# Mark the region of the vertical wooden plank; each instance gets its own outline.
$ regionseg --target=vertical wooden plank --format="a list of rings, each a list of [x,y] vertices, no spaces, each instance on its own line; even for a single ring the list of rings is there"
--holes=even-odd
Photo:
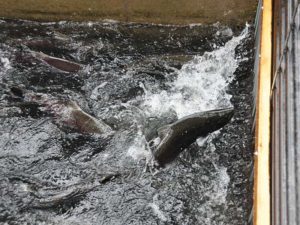
[[[271,77],[272,45],[272,0],[264,0],[263,3],[262,26],[261,35],[261,55],[259,77],[259,85],[257,101],[257,111],[256,132],[255,155],[255,169],[254,192],[254,225],[270,225],[270,167],[269,169],[270,161],[270,147],[269,149],[270,141],[270,99]]]
[[[280,202],[280,198],[276,197],[280,195],[280,191],[278,187],[280,186],[280,181],[279,177],[280,173],[279,167],[280,158],[279,154],[280,152],[278,147],[279,145],[279,137],[278,139],[280,133],[279,124],[279,99],[280,97],[277,91],[272,95],[272,153],[271,151],[272,159],[272,199],[271,203],[272,207],[271,216],[272,214],[271,224],[273,225],[280,224],[280,219],[281,219],[279,211],[281,206]],[[281,20],[279,19],[281,16],[281,0],[274,0],[273,19],[273,62],[273,72],[277,70],[276,66],[280,60],[280,47],[282,42],[281,35]],[[275,81],[275,90],[279,86],[278,81]],[[272,75],[272,80],[274,77],[274,72]]]
[[[287,43],[288,47],[286,58],[286,65],[287,69],[286,80],[287,80],[286,87],[286,140],[287,164],[286,166],[287,174],[287,198],[288,216],[287,214],[289,224],[297,224],[297,216],[296,207],[297,209],[296,195],[297,191],[296,190],[296,165],[295,160],[296,156],[295,151],[295,131],[294,127],[295,121],[294,98],[294,86],[295,64],[295,37],[294,33],[295,30],[291,28],[291,33],[289,39]],[[290,0],[287,7],[288,21],[290,25],[294,22],[293,14],[295,10],[295,5],[293,0]]]
[[[295,153],[296,179],[295,183],[296,189],[296,211],[297,219],[296,217],[297,224],[300,224],[300,169],[300,4],[299,0],[295,2],[296,7],[298,7],[298,11],[296,16],[295,19],[295,35],[294,33],[295,42],[294,46],[295,46],[295,65],[294,88],[294,100],[295,108],[294,106],[295,120],[294,126],[295,132],[294,136],[295,140]]]

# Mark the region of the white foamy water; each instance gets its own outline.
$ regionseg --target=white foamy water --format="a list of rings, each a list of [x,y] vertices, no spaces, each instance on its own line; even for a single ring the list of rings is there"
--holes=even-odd
[[[0,81],[2,81],[3,77],[8,70],[12,68],[11,66],[10,59],[9,61],[8,57],[5,56],[8,54],[0,50]]]
[[[149,205],[152,209],[155,215],[162,221],[166,222],[167,220],[167,218],[166,217],[160,209],[158,205],[154,203],[150,203]]]
[[[138,130],[137,135],[134,140],[133,145],[130,146],[127,152],[127,155],[132,157],[133,159],[138,160],[146,158],[150,158],[151,156],[150,152],[144,147],[147,146],[146,140],[144,135],[143,135],[141,131],[139,131]]]
[[[169,91],[163,90],[152,90],[142,85],[145,92],[144,100],[141,107],[146,116],[159,116],[174,110],[179,118],[180,118],[197,112],[229,107],[231,106],[230,100],[232,96],[226,92],[228,84],[234,79],[234,73],[239,63],[242,59],[237,59],[235,56],[235,49],[240,42],[245,38],[248,32],[248,26],[247,26],[239,36],[234,37],[223,46],[211,52],[206,52],[201,56],[197,56],[183,66],[178,72],[177,79],[174,81],[167,84],[171,87]],[[146,154],[147,150],[147,146],[143,135],[139,133],[136,138],[132,146],[128,147],[127,154],[137,161],[144,157],[148,158],[150,154]]]
[[[230,99],[232,96],[225,92],[228,85],[234,77],[234,72],[238,66],[239,60],[235,58],[235,48],[248,33],[248,28],[247,26],[239,36],[234,37],[223,46],[211,52],[207,52],[203,55],[194,57],[194,59],[184,65],[178,72],[178,76],[176,80],[168,85],[172,86],[169,92],[164,90],[154,93],[150,90],[146,90],[144,103],[142,105],[148,115],[154,115],[158,116],[171,110],[175,110],[179,118],[198,112],[202,111],[231,106]]]
[[[219,169],[219,181],[218,190],[216,192],[217,194],[212,198],[217,202],[222,203],[226,203],[226,196],[228,187],[230,180],[230,178],[227,172],[227,168],[223,167],[222,167],[220,168]]]
[[[220,223],[216,223],[214,216],[215,216],[215,207],[221,206],[225,208],[227,207],[226,204],[226,199],[230,178],[227,172],[227,169],[223,167],[219,167],[221,168],[216,168],[217,170],[217,177],[211,180],[211,182],[209,188],[204,194],[207,198],[207,199],[206,203],[201,205],[198,209],[198,213],[197,217],[199,224],[208,224],[212,225],[219,224],[223,224],[222,220],[221,219]],[[225,215],[220,215],[220,218],[224,218],[227,216]]]

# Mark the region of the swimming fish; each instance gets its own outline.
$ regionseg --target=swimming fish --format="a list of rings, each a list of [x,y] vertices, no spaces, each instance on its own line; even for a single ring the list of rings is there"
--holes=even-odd
[[[69,60],[53,57],[46,54],[42,52],[37,52],[31,51],[32,55],[37,58],[49,65],[64,72],[68,72],[69,73],[73,72],[77,72],[83,68],[83,66],[77,63],[69,61]]]
[[[176,158],[182,151],[194,142],[195,142],[197,138],[207,136],[208,134],[221,128],[229,122],[232,117],[234,112],[233,108],[226,108],[222,109],[200,112],[184,117],[173,123],[169,125],[164,126],[158,129],[158,134],[161,140],[161,141],[154,152],[154,157],[157,162],[162,166],[170,162]]]

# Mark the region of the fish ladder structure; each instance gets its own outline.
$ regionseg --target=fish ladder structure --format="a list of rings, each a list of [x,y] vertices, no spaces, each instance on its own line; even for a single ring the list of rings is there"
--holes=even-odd
[[[254,113],[256,119],[255,128],[255,155],[254,178],[254,198],[253,217],[250,218],[249,222],[257,225],[293,225],[300,224],[300,187],[299,183],[300,179],[300,147],[299,143],[300,137],[300,70],[299,62],[300,58],[300,2],[297,0],[261,0],[258,5],[256,20],[256,45],[255,76],[254,94],[256,103],[256,109]]]
[[[300,72],[300,0],[257,0],[257,5],[255,24],[255,53],[253,103],[254,107],[253,112],[254,123],[252,128],[255,139],[254,151],[253,184],[254,182],[253,207],[249,220],[244,224],[265,225],[295,225],[300,224]],[[22,0],[1,0],[0,18],[39,20],[44,22],[65,20],[80,21],[100,21],[107,18],[111,22],[121,21],[126,22],[185,25],[198,23],[211,25],[218,21],[230,26],[244,26],[246,20],[252,22],[252,15],[255,14],[256,1],[250,0],[229,0],[223,1],[215,0],[209,1],[181,0],[167,1],[161,0],[145,1],[113,0],[109,1],[75,0],[70,5],[70,1]],[[35,52],[35,57],[47,64],[65,73],[80,71],[82,65],[66,60]],[[73,103],[67,105],[76,112],[75,119],[83,115],[89,121],[94,119],[89,117]],[[90,130],[94,133],[93,126]],[[74,196],[74,191],[70,193]]]
[[[292,225],[300,224],[300,144],[300,66],[299,62],[300,58],[300,1],[292,0],[288,1],[274,0],[273,29],[273,58],[271,94],[271,111],[272,115],[271,142],[272,172],[272,224],[277,225]]]
[[[270,225],[270,183],[269,156],[270,148],[269,150],[270,136],[270,98],[271,74],[271,40],[272,8],[272,0],[264,0],[259,2],[256,19],[256,29],[255,33],[256,37],[256,43],[255,64],[254,69],[255,73],[254,88],[254,99],[256,107],[254,112],[255,122],[255,127],[254,178],[254,192],[253,215],[248,222],[258,225]]]

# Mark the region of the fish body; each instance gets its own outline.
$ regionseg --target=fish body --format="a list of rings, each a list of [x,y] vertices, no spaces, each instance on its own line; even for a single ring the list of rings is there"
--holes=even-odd
[[[85,112],[79,107],[77,103],[73,101],[69,101],[66,105],[70,110],[70,117],[74,122],[75,127],[79,130],[84,133],[96,133],[100,134],[105,133],[107,134],[112,132],[112,131],[111,127],[106,124],[101,120],[97,119],[94,117]]]
[[[11,89],[14,95],[20,96],[25,102],[38,104],[43,111],[51,113],[55,118],[57,123],[65,125],[68,127],[73,128],[83,133],[107,134],[111,134],[113,131],[110,126],[105,123],[100,119],[96,118],[82,110],[76,102],[69,99],[58,99],[50,95],[31,92],[26,92],[23,90],[16,88]]]
[[[227,108],[225,109],[213,110],[196,113],[182,118],[175,122],[169,125],[160,128],[158,131],[161,141],[154,153],[154,156],[157,162],[162,166],[170,162],[176,158],[183,150],[196,141],[197,138],[207,136],[208,134],[221,128],[229,122],[232,117],[234,112],[233,108]]]
[[[77,72],[82,69],[82,65],[79,64],[68,60],[50,56],[44,53],[40,52],[34,52],[32,51],[33,56],[39,59],[49,65],[64,72],[70,73],[73,72]]]

